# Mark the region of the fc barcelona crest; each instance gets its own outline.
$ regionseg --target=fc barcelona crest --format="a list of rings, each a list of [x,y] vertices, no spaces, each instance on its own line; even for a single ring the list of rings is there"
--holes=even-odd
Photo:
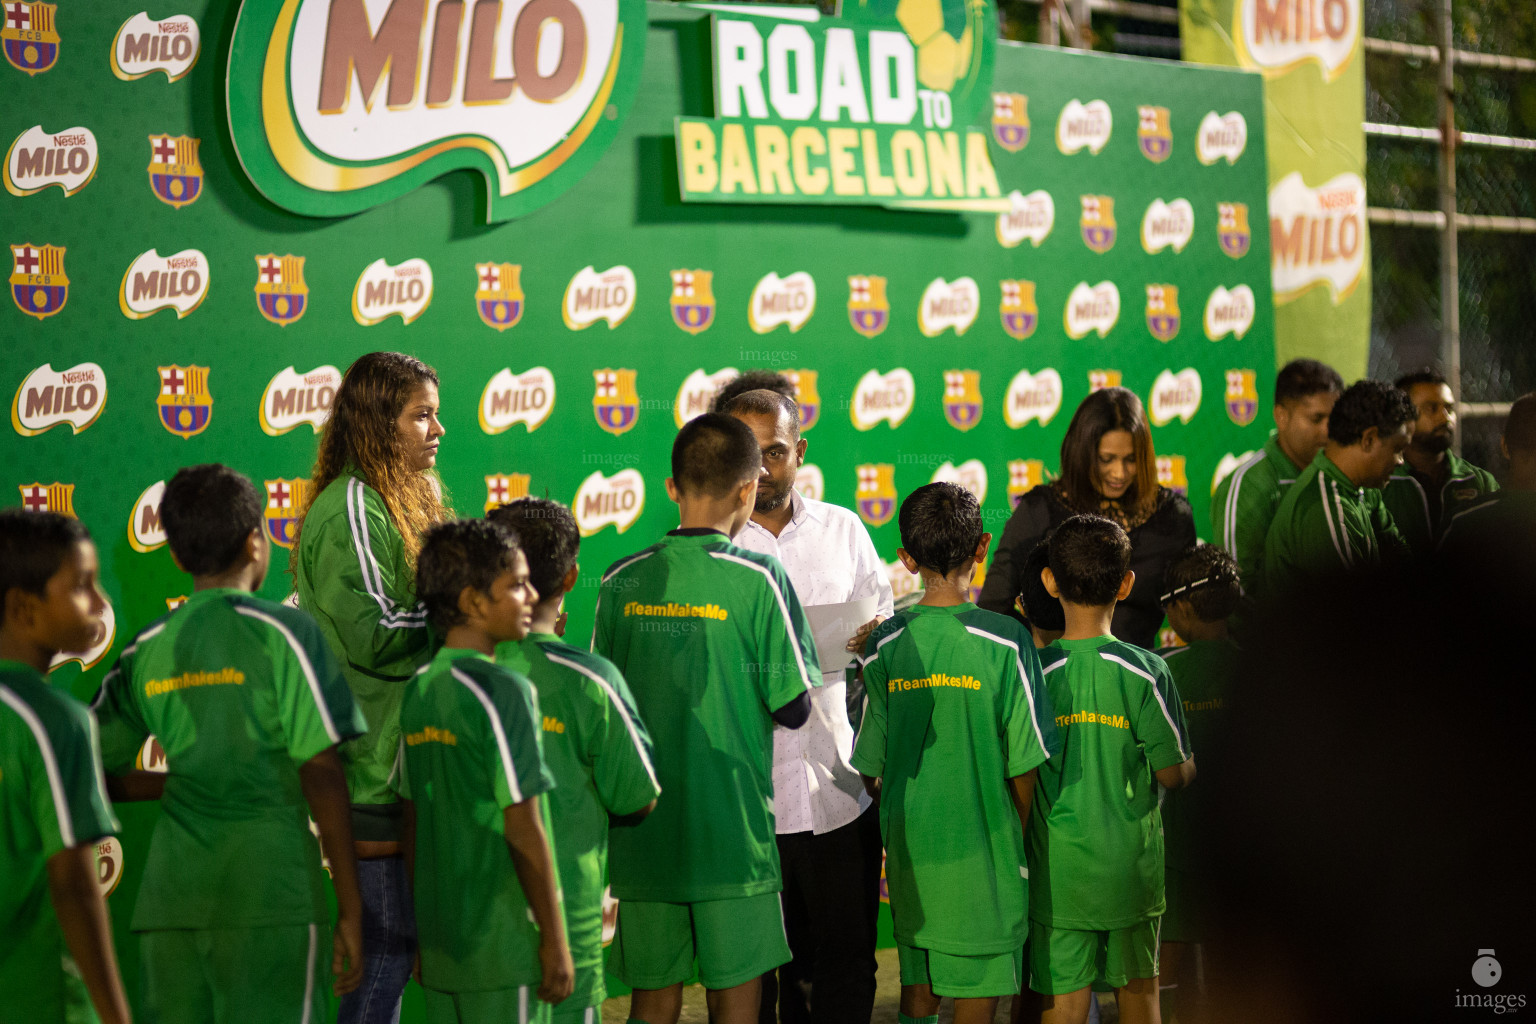
[[[306,502],[310,481],[306,479],[277,479],[264,481],[267,494],[267,503],[264,520],[268,537],[273,543],[286,549],[291,549],[295,539],[295,531]]]
[[[184,438],[189,438],[204,431],[210,422],[213,400],[208,384],[209,366],[181,365],[159,366],[160,390],[156,401],[163,426],[172,433]]]
[[[1038,324],[1038,308],[1036,303],[1035,282],[1026,280],[1002,280],[1001,285],[1001,296],[1000,315],[1003,328],[1008,335],[1018,340],[1025,340],[1033,334]]]
[[[1180,326],[1180,311],[1178,305],[1178,288],[1170,284],[1148,284],[1146,288],[1147,295],[1146,320],[1150,333],[1160,341],[1167,342],[1177,336]]]
[[[517,325],[523,312],[525,297],[520,285],[521,266],[508,263],[476,263],[477,285],[475,295],[477,312],[484,323],[496,330],[503,331]]]
[[[40,320],[58,313],[67,303],[69,282],[64,269],[65,248],[46,244],[39,246],[28,243],[10,246],[13,256],[13,272],[9,279],[13,300],[21,311]]]
[[[273,253],[255,257],[258,270],[255,292],[259,310],[264,318],[281,326],[286,326],[299,320],[306,310],[308,290],[303,277],[304,257],[287,254],[280,257]]]
[[[894,466],[890,464],[862,464],[857,466],[856,507],[859,515],[869,526],[878,527],[889,522],[895,514],[897,494],[894,483]]]
[[[48,484],[34,482],[26,485],[19,485],[23,508],[27,511],[36,512],[52,512],[72,517],[77,517],[73,508],[73,494],[76,484],[55,482]]]
[[[637,420],[639,401],[636,385],[636,370],[604,368],[594,371],[595,391],[593,402],[594,414],[600,427],[605,431],[615,435],[620,435],[632,428]]]
[[[857,275],[848,277],[849,288],[848,313],[853,328],[858,334],[872,339],[884,331],[889,322],[889,303],[886,296],[886,278],[872,275]]]
[[[792,382],[796,389],[796,400],[799,407],[800,424],[799,428],[803,432],[814,426],[819,419],[821,403],[817,387],[817,371],[808,369],[782,370],[784,376]]]
[[[485,509],[487,513],[504,504],[529,495],[531,478],[530,474],[512,473],[514,474],[494,474],[485,476],[487,491]]]
[[[1087,374],[1090,388],[1090,393],[1112,387],[1121,387],[1123,378],[1122,371],[1115,369],[1090,369]]]
[[[1011,506],[1016,508],[1023,496],[1029,491],[1045,482],[1044,460],[1036,459],[1023,459],[1021,460],[1010,460],[1008,464],[1009,476],[1007,491]]]
[[[152,191],[159,200],[178,209],[193,202],[200,196],[203,180],[203,172],[198,155],[200,140],[186,136],[161,135],[149,135],[151,158],[148,171]]]
[[[978,423],[981,415],[983,402],[979,384],[979,372],[971,370],[947,370],[944,374],[945,388],[943,400],[944,415],[950,424],[961,431],[968,431]]]
[[[1017,152],[1023,149],[1029,141],[1030,123],[1027,113],[1027,96],[1017,93],[993,93],[994,104],[992,122],[994,139],[1004,149],[1010,152]]]
[[[670,308],[673,319],[679,328],[693,335],[701,333],[712,325],[715,313],[715,301],[712,291],[712,270],[672,270],[672,291],[670,299]]]
[[[1138,106],[1138,142],[1142,154],[1154,163],[1162,163],[1170,156],[1172,149],[1172,135],[1169,108],[1156,106]]]
[[[1232,369],[1226,371],[1225,406],[1230,419],[1239,426],[1246,426],[1253,422],[1256,417],[1258,409],[1258,398],[1255,381],[1255,371],[1250,370]]]
[[[1234,202],[1230,203],[1218,203],[1218,238],[1222,251],[1231,258],[1238,259],[1246,255],[1250,248],[1251,238],[1248,217],[1248,208],[1246,204]]]
[[[4,20],[0,28],[0,39],[6,59],[12,66],[32,76],[50,70],[57,61],[60,42],[55,23],[56,4],[32,3],[9,0],[3,4]]]
[[[1100,254],[1108,252],[1114,245],[1116,238],[1116,224],[1113,212],[1114,201],[1112,197],[1100,195],[1083,195],[1081,199],[1082,208],[1081,229],[1083,240],[1090,250]]]
[[[1159,485],[1170,489],[1187,496],[1189,487],[1186,468],[1186,458],[1182,455],[1156,456],[1155,463]]]

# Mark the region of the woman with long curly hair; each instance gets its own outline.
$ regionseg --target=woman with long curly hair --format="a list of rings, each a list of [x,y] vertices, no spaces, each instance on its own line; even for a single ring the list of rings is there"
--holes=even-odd
[[[432,525],[452,518],[433,470],[443,428],[438,419],[438,377],[431,367],[402,353],[376,352],[362,356],[349,367],[336,394],[312,472],[311,497],[299,524],[291,565],[300,606],[315,618],[337,655],[369,730],[364,736],[342,745],[363,900],[364,978],[361,987],[341,999],[340,1024],[370,1024],[397,1021],[401,996],[412,968],[415,948],[414,914],[401,849],[402,806],[396,791],[396,757],[400,742],[399,709],[405,683],[430,656],[431,637],[424,612],[414,595],[414,566],[422,535]]]
[[[1034,547],[1059,524],[1077,513],[1091,513],[1111,518],[1127,532],[1132,544],[1131,568],[1137,576],[1130,596],[1116,606],[1112,623],[1115,638],[1148,649],[1155,649],[1163,614],[1159,603],[1166,564],[1197,540],[1190,504],[1181,494],[1158,484],[1152,439],[1141,400],[1126,388],[1110,387],[1089,394],[1075,412],[1061,447],[1060,477],[1054,482],[1037,486],[1024,495],[1006,525],[983,584],[978,606],[1019,618],[1014,599],[1022,592],[1021,571]]]

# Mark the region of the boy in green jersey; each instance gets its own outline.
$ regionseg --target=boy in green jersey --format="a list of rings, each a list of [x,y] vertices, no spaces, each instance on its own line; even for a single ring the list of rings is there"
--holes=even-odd
[[[1404,458],[1418,413],[1406,394],[1391,385],[1369,379],[1353,383],[1338,400],[1329,417],[1327,443],[1282,498],[1266,539],[1264,598],[1284,597],[1332,574],[1399,561],[1410,552],[1386,505],[1381,491]]]
[[[1061,637],[1065,629],[1064,613],[1060,602],[1045,589],[1042,574],[1048,563],[1051,531],[1047,533],[1028,556],[1021,571],[1021,593],[1015,602],[1029,628],[1034,646],[1038,649],[1043,648]]]
[[[601,1006],[606,996],[603,941],[603,894],[607,881],[609,826],[639,823],[654,807],[660,789],[654,772],[652,744],[623,676],[604,658],[564,643],[556,633],[564,596],[576,585],[580,530],[569,508],[547,498],[523,498],[492,510],[487,517],[516,531],[529,566],[530,582],[540,595],[527,637],[497,644],[496,662],[531,679],[542,713],[543,752],[557,787],[548,796],[567,933],[576,970],[575,991],[553,1011],[555,1024],[601,1024]]]
[[[1039,766],[1059,749],[1041,681],[1037,655],[1029,634],[1013,619],[978,608],[970,599],[971,578],[991,546],[973,493],[950,482],[919,487],[900,506],[901,564],[923,579],[923,600],[879,625],[870,636],[863,668],[867,701],[851,762],[864,776],[866,789],[878,797],[902,987],[901,1024],[937,1024],[941,996],[955,997],[955,1024],[991,1024],[999,997],[1020,991],[1028,890],[1023,843]]]
[[[1267,534],[1284,493],[1325,444],[1330,411],[1345,387],[1336,370],[1313,359],[1296,359],[1277,373],[1272,413],[1276,429],[1260,449],[1247,457],[1218,483],[1210,504],[1212,531],[1217,543],[1237,560],[1250,593],[1259,591]]]
[[[172,557],[193,579],[193,594],[183,606],[142,630],[123,651],[92,705],[101,721],[101,748],[108,771],[126,774],[149,736],[155,735],[167,755],[161,813],[151,840],[131,927],[141,935],[142,1000],[155,1021],[176,1024],[313,1020],[326,1012],[324,973],[329,966],[338,996],[357,987],[362,971],[361,910],[344,773],[337,745],[364,732],[365,723],[317,625],[301,611],[251,596],[266,578],[271,549],[262,522],[264,502],[248,478],[214,463],[182,469],[167,483],[159,509]],[[307,820],[314,817],[331,870],[339,912],[329,965],[321,952],[322,926],[328,919],[320,854]]]
[[[549,1021],[551,1008],[572,992],[573,966],[565,935],[554,856],[547,835],[548,802],[538,798],[555,786],[542,756],[538,702],[528,679],[492,661],[497,643],[525,638],[538,595],[530,584],[527,563],[512,530],[487,520],[463,520],[437,526],[426,534],[417,567],[417,590],[435,630],[445,635],[445,646],[408,684],[401,703],[402,795],[405,799],[405,853],[414,891],[419,947],[419,975],[431,1024],[523,1024]]]
[[[1236,561],[1226,552],[1212,544],[1199,543],[1174,559],[1164,572],[1167,591],[1160,600],[1170,624],[1185,645],[1159,651],[1173,677],[1186,720],[1191,747],[1208,750],[1206,743],[1219,730],[1240,653],[1230,637],[1228,622],[1244,597]],[[1162,921],[1159,986],[1164,1018],[1191,1022],[1205,1019],[1201,972],[1193,971],[1189,948],[1203,939],[1206,933],[1199,881],[1199,851],[1207,846],[1215,827],[1200,789],[1168,795],[1162,804],[1165,850],[1166,910]]]
[[[1164,908],[1163,845],[1157,786],[1177,790],[1192,781],[1196,772],[1177,690],[1165,663],[1155,655],[1114,639],[1110,632],[1114,605],[1131,592],[1130,541],[1117,523],[1095,515],[1077,515],[1062,523],[1050,543],[1049,564],[1042,574],[1048,590],[1062,601],[1066,623],[1065,635],[1041,653],[1042,669],[1061,739],[1061,753],[1042,766],[1028,837],[1027,858],[1031,883],[1029,955],[1030,987],[1043,996],[1041,1024],[1082,1024],[1088,1016],[1091,983],[1098,977],[1116,989],[1121,1021],[1131,1024],[1157,1023],[1158,927]]]
[[[697,960],[713,1019],[721,1024],[751,1024],[758,1019],[761,975],[790,960],[779,900],[781,884],[772,801],[772,725],[800,728],[810,715],[809,690],[820,676],[811,629],[779,560],[731,544],[753,512],[762,451],[750,427],[733,416],[706,413],[683,426],[674,442],[668,494],[680,507],[681,525],[656,544],[617,562],[602,578],[592,650],[610,659],[629,683],[655,743],[655,771],[665,794],[646,821],[610,832],[612,892],[621,901],[611,969],[634,990],[629,1017],[647,1024],[675,1024],[681,1009],[681,991]]]
[[[57,652],[86,650],[99,640],[106,601],[97,581],[97,551],[79,521],[56,513],[0,510],[0,823],[0,1019],[37,1024],[83,1024],[96,1019],[91,1006],[106,1024],[129,1022],[130,1012],[116,962],[108,909],[98,886],[95,842],[120,831],[104,790],[92,714],[68,693],[51,687],[45,677]]]

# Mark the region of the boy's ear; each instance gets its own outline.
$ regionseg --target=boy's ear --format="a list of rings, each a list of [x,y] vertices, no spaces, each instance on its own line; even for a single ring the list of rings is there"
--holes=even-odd
[[[1134,585],[1136,577],[1134,571],[1128,569],[1118,589],[1116,597],[1117,602],[1122,602],[1127,599]]]
[[[988,532],[984,532],[981,537],[975,555],[975,562],[979,565],[984,563],[992,538],[992,534]]]
[[[738,508],[742,505],[755,505],[759,477],[755,475],[750,479],[743,482],[740,486],[738,493]]]
[[[1510,451],[1505,438],[1501,437],[1500,442],[1500,450],[1503,457],[1508,461],[1512,461],[1511,458]]]
[[[461,589],[456,606],[467,622],[474,622],[479,618],[482,606],[485,598],[482,592],[471,586],[467,586]]]
[[[574,587],[579,575],[579,563],[573,563],[561,582],[561,594],[570,592]]]
[[[680,504],[680,492],[672,477],[668,477],[665,481],[665,489],[669,499],[675,503]]]
[[[1049,566],[1044,566],[1041,571],[1041,580],[1047,591],[1052,597],[1061,600],[1061,595],[1059,590],[1053,573]]]
[[[904,547],[898,547],[897,552],[898,558],[901,563],[910,573],[917,574],[919,570],[918,564],[912,556],[908,553]]]
[[[1374,426],[1369,426],[1363,431],[1359,442],[1359,445],[1364,452],[1368,453],[1372,452],[1381,439],[1379,429]]]

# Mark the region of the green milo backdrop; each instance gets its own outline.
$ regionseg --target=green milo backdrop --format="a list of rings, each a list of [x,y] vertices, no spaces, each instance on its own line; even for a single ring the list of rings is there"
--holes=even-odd
[[[4,502],[73,512],[95,535],[115,619],[111,642],[57,668],[58,683],[89,699],[121,646],[188,592],[157,527],[158,484],[186,464],[225,461],[267,489],[272,539],[287,541],[338,372],[367,350],[402,349],[434,365],[442,379],[441,481],[459,513],[479,516],[491,501],[531,492],[574,503],[584,530],[583,580],[568,600],[572,638],[588,636],[599,572],[676,524],[663,485],[673,433],[732,369],[779,368],[798,381],[809,448],[804,488],[862,514],[900,592],[912,584],[895,562],[899,497],[938,477],[975,489],[995,535],[1023,490],[1053,475],[1071,412],[1092,387],[1122,383],[1148,403],[1163,482],[1187,490],[1203,532],[1215,475],[1266,437],[1274,363],[1260,79],[1243,72],[996,43],[990,97],[964,128],[983,133],[999,193],[987,195],[986,168],[970,164],[981,198],[961,212],[900,211],[855,198],[766,206],[749,195],[683,203],[679,183],[678,118],[714,119],[710,10],[651,3],[633,109],[606,108],[618,125],[604,154],[562,195],[519,217],[488,225],[486,179],[475,169],[456,169],[361,212],[329,219],[295,215],[264,199],[237,158],[225,98],[236,5],[190,0],[162,13],[162,39],[122,55],[118,31],[155,25],[135,1],[61,2],[26,7],[31,42],[7,29],[4,227],[12,258],[11,299],[0,315],[13,425],[2,445]],[[125,978],[136,991],[138,949],[127,926],[156,807],[124,806],[124,836],[102,851]],[[866,185],[892,175],[888,131],[872,163],[857,163]],[[264,596],[287,596],[286,556],[277,550]]]

